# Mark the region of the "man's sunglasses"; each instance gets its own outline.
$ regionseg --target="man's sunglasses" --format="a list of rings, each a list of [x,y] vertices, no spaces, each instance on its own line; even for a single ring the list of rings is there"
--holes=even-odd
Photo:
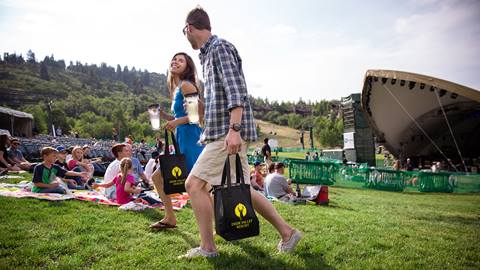
[[[186,35],[186,32],[189,25],[193,25],[189,23],[187,23],[182,30],[183,34]]]

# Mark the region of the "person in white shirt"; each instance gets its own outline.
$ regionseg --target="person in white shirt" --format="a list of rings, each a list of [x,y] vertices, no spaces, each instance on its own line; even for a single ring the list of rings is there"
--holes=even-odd
[[[145,167],[145,168],[144,172],[149,181],[153,181],[151,179],[151,177],[155,170],[159,169],[160,166],[158,162],[156,161],[159,155],[159,153],[155,151],[156,152],[152,152],[151,157],[147,163]]]
[[[267,176],[264,184],[266,195],[269,196],[274,197],[278,199],[283,202],[287,202],[295,199],[295,194],[290,185],[288,179],[284,175],[284,164],[280,162],[281,163],[275,163],[274,168],[275,171]]]
[[[117,175],[121,172],[120,167],[120,162],[123,158],[131,156],[131,150],[124,144],[114,144],[111,150],[113,154],[116,158],[113,162],[110,163],[106,170],[104,177],[104,183],[108,183],[112,182]],[[105,189],[105,195],[110,199],[116,199],[116,195],[115,184],[113,186]]]

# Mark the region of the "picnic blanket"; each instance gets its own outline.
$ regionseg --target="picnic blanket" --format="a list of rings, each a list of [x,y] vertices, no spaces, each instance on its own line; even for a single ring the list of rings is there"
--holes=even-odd
[[[15,184],[0,183],[0,196],[19,198],[34,198],[52,201],[68,200],[73,199],[92,202],[106,205],[119,206],[119,204],[107,198],[103,192],[103,188],[96,190],[68,190],[68,194],[44,193],[35,193],[28,190],[31,188],[31,182],[22,181],[21,183]],[[174,210],[180,210],[187,204],[189,197],[187,194],[173,194],[171,197]],[[146,194],[160,201],[161,201],[155,191],[147,191]],[[163,204],[158,204],[153,206],[148,206],[145,208],[157,208],[163,210],[164,208]]]

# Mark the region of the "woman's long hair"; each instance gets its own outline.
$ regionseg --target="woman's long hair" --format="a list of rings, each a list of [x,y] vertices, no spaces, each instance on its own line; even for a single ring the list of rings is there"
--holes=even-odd
[[[126,179],[128,172],[132,167],[132,161],[130,158],[126,157],[122,159],[120,164],[121,174],[121,185],[124,186],[126,181]]]
[[[79,146],[75,146],[72,150],[72,159],[76,160],[81,162],[83,159],[83,150],[82,147]],[[80,150],[82,151],[82,154],[78,159],[76,153],[79,149]]]
[[[198,89],[200,88],[198,82],[196,68],[194,63],[191,57],[187,54],[183,52],[180,52],[175,54],[172,58],[172,61],[176,56],[180,55],[184,56],[186,60],[186,66],[185,71],[181,74],[179,74],[179,79],[189,81]],[[167,85],[170,95],[171,98],[173,98],[173,93],[176,87],[174,79],[174,75],[170,72],[169,71],[167,81]]]

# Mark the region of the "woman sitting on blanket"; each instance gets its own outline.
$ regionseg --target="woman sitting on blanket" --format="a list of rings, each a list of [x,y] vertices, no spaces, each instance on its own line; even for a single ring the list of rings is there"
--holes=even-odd
[[[75,146],[72,151],[72,158],[69,160],[67,160],[67,165],[69,170],[71,170],[81,172],[86,172],[90,175],[90,179],[93,175],[93,173],[94,169],[92,165],[88,160],[84,159],[82,147],[78,146]]]
[[[116,189],[116,202],[123,205],[132,201],[139,202],[146,201],[150,204],[159,204],[160,202],[142,192],[143,190],[139,187],[135,187],[135,179],[133,175],[133,171],[132,160],[127,157],[122,159],[120,163],[120,167],[121,173],[116,176],[112,182],[100,184],[94,183],[93,188],[103,187],[107,188],[113,186],[115,183]],[[133,194],[138,194],[137,198],[134,198]]]

